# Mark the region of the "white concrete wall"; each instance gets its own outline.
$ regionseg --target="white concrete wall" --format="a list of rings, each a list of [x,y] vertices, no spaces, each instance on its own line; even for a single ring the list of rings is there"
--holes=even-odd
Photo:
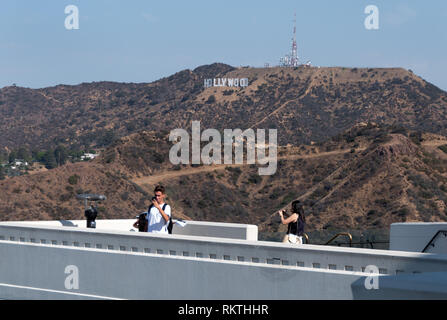
[[[176,224],[173,227],[173,234],[188,235],[235,239],[242,239],[256,241],[258,238],[258,227],[254,225],[227,223],[210,222],[190,221],[186,221],[186,226],[182,227]],[[52,226],[56,227],[60,226],[71,227],[86,228],[86,220],[54,220],[52,221],[36,221],[6,222],[0,222],[0,225],[20,225],[43,226]],[[132,226],[137,219],[118,219],[102,220],[96,220],[96,230],[132,231],[139,231]]]
[[[0,254],[9,258],[0,261],[0,297],[11,299],[83,299],[98,298],[151,299],[238,299],[304,299],[308,298],[333,299],[349,299],[353,297],[350,284],[362,276],[342,271],[333,271],[334,276],[329,276],[325,270],[309,270],[287,266],[275,267],[263,264],[239,263],[232,261],[165,256],[150,254],[118,252],[111,252],[81,248],[67,248],[36,244],[24,244],[0,241]],[[79,289],[67,289],[65,285],[68,277],[74,274],[65,274],[66,266],[76,266],[79,277]]]
[[[407,298],[428,299],[447,299],[447,278],[445,273],[392,276],[380,275],[378,290],[366,290],[364,284],[367,275],[357,272],[289,266],[277,266],[258,263],[246,263],[189,257],[178,257],[149,254],[107,251],[103,250],[0,241],[0,255],[5,258],[0,261],[0,298],[5,299],[182,299],[250,300],[326,299],[403,299]],[[67,266],[76,267],[78,287],[68,288],[74,271],[67,272]]]
[[[414,252],[421,252],[439,230],[443,230],[447,231],[447,223],[439,223],[395,223],[391,224],[390,233],[390,250],[396,250]],[[447,254],[447,237],[441,234],[436,240],[433,247],[429,247],[426,252],[431,253]]]
[[[447,256],[394,251],[305,245],[297,246],[279,243],[178,235],[157,235],[124,231],[108,231],[75,227],[36,226],[17,223],[0,223],[0,298],[69,298],[99,298],[162,299],[344,299],[376,297],[360,285],[368,274],[362,273],[367,265],[376,265],[382,277],[414,276],[420,273],[438,273],[447,271]],[[67,276],[64,272],[68,265],[75,265],[79,270],[80,287],[76,290],[69,290],[64,287]],[[405,286],[396,289],[394,285],[383,289],[378,297],[386,298],[399,293],[404,298],[403,292],[412,292],[418,288]],[[446,292],[438,292],[438,296],[447,297]],[[393,292],[391,296],[386,292]]]
[[[441,259],[436,256],[424,254],[384,250],[336,247],[312,245],[304,245],[298,246],[273,242],[261,241],[253,241],[182,235],[162,235],[124,231],[113,231],[75,227],[62,227],[29,225],[11,222],[6,224],[0,222],[0,240],[27,243],[36,243],[58,245],[69,247],[81,247],[123,251],[153,253],[167,255],[193,256],[204,258],[227,259],[246,262],[256,261],[260,263],[305,266],[303,267],[357,271],[363,271],[366,266],[372,264],[378,266],[383,274],[445,271],[437,265],[443,265],[447,256]]]
[[[220,238],[237,239],[242,239],[254,241],[258,240],[258,227],[254,225],[241,224],[227,223],[207,222],[191,221],[187,221],[186,226],[182,227],[174,223],[173,230],[173,234],[180,235],[190,235],[199,236]]]

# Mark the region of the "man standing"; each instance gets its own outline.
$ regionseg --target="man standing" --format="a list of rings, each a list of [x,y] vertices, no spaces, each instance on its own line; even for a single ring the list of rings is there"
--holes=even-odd
[[[149,208],[147,217],[148,223],[148,232],[157,233],[161,233],[168,234],[168,225],[171,215],[171,207],[164,202],[166,196],[165,189],[163,186],[158,185],[154,190],[154,196],[152,199],[152,204]]]

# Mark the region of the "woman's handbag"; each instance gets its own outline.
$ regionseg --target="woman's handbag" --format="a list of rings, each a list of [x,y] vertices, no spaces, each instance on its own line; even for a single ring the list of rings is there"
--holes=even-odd
[[[298,241],[298,236],[294,234],[288,234],[288,242],[294,244],[296,244]]]

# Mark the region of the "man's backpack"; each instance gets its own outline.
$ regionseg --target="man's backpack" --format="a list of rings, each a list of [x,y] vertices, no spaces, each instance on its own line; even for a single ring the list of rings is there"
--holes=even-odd
[[[167,230],[168,230],[168,234],[172,234],[173,225],[172,221],[172,217],[170,216],[168,223]],[[172,216],[172,213],[171,214]]]

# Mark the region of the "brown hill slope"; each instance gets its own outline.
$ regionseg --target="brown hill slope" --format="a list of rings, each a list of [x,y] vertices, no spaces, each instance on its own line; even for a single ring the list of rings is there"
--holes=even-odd
[[[401,133],[387,134],[383,133],[380,128],[375,128],[377,136],[374,143],[372,132],[365,136],[359,135],[351,144],[352,149],[347,149],[342,145],[336,145],[333,151],[325,151],[334,148],[333,143],[316,147],[313,155],[310,147],[305,147],[297,154],[292,150],[284,150],[279,160],[277,173],[273,176],[259,177],[256,166],[218,167],[213,171],[198,170],[194,173],[172,175],[162,174],[148,178],[148,182],[161,182],[169,186],[171,198],[182,206],[186,215],[202,220],[253,223],[259,225],[261,231],[275,232],[281,229],[275,215],[276,210],[288,207],[293,200],[300,199],[306,204],[309,229],[357,229],[388,228],[390,223],[404,221],[446,221],[447,179],[445,172],[447,168],[447,161],[438,155],[428,153],[423,145],[418,146]],[[436,142],[440,145],[447,144],[445,137],[438,141],[423,141],[432,145]],[[144,178],[134,180],[144,186]],[[361,145],[369,140],[368,148],[364,149]]]
[[[362,121],[373,121],[384,124],[398,123],[412,129],[447,135],[447,94],[408,71],[402,69],[312,68],[235,68],[222,64],[213,64],[192,70],[186,70],[148,84],[100,82],[70,86],[64,85],[36,90],[16,87],[0,88],[0,147],[17,148],[22,145],[30,148],[49,148],[61,143],[74,148],[109,145],[116,137],[123,137],[141,130],[169,131],[175,128],[189,129],[193,120],[200,120],[203,128],[214,128],[220,130],[227,128],[278,128],[280,145],[292,144],[297,145],[314,141],[324,141]],[[248,78],[251,84],[245,88],[203,87],[203,78]]]
[[[148,208],[152,194],[152,190],[146,191],[129,179],[139,167],[139,174],[149,173],[163,166],[157,155],[162,153],[159,148],[168,148],[166,139],[161,139],[157,133],[142,132],[132,136],[126,137],[118,141],[102,154],[101,157],[89,162],[72,163],[53,169],[0,181],[0,220],[43,220],[66,219],[83,219],[84,203],[76,199],[76,194],[87,193],[95,193],[107,195],[107,200],[99,204],[99,217],[111,219],[116,218],[132,218]],[[182,214],[181,209],[172,204],[178,218],[189,218]]]
[[[61,219],[79,219],[83,217],[83,204],[74,198],[77,193],[98,193],[107,195],[107,200],[100,205],[100,218],[130,218],[147,208],[154,185],[160,182],[167,186],[169,201],[173,206],[176,217],[204,220],[253,223],[259,226],[261,232],[272,232],[281,231],[275,212],[288,206],[295,199],[302,199],[307,207],[308,230],[388,228],[390,223],[400,221],[446,221],[447,179],[447,139],[442,136],[430,134],[416,134],[400,128],[385,127],[370,123],[358,125],[328,141],[311,146],[306,145],[281,147],[278,156],[278,171],[272,176],[259,176],[257,165],[203,166],[172,166],[166,156],[171,145],[166,135],[142,132],[120,139],[93,161],[66,165],[58,168],[30,175],[12,178],[0,182],[0,220]]]

